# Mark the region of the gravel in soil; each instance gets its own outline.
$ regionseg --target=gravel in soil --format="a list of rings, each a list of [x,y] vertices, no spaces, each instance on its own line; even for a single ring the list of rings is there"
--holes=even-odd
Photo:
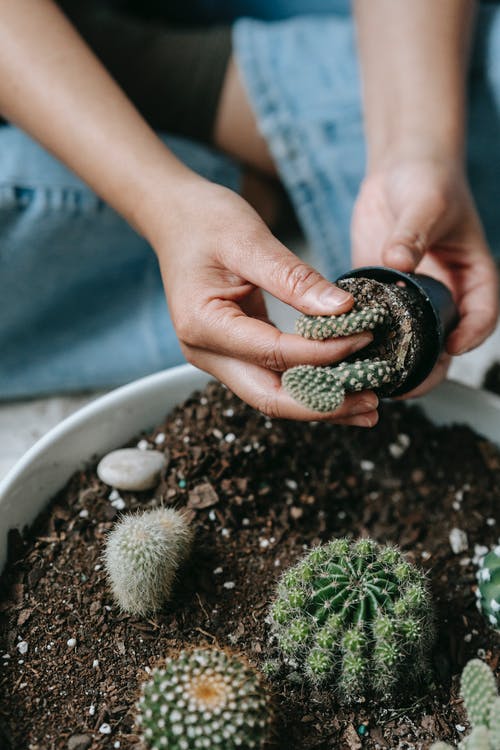
[[[395,708],[368,702],[349,709],[338,705],[331,690],[317,691],[283,673],[273,684],[279,720],[275,748],[291,750],[374,749],[426,750],[436,738],[456,743],[468,728],[458,689],[458,676],[466,660],[479,654],[497,672],[499,665],[498,637],[486,624],[475,608],[475,545],[492,545],[499,538],[500,451],[465,427],[437,428],[416,409],[399,404],[383,405],[380,424],[370,431],[326,425],[272,421],[247,407],[223,387],[210,383],[203,393],[194,394],[149,435],[141,436],[151,448],[165,451],[169,463],[156,489],[140,493],[114,493],[96,477],[95,465],[75,474],[27,534],[10,534],[9,562],[0,582],[0,748],[14,750],[78,750],[141,747],[133,726],[133,705],[143,672],[174,648],[190,644],[219,644],[241,650],[259,667],[271,654],[266,616],[277,576],[302,556],[305,548],[335,536],[370,536],[380,542],[395,542],[428,572],[437,606],[438,639],[433,656],[435,682],[406,704]],[[173,599],[159,615],[142,620],[119,613],[109,594],[101,558],[106,535],[124,504],[126,510],[153,507],[160,503],[187,508],[197,533],[190,564],[181,571]],[[454,527],[467,532],[467,550],[453,554],[448,535]]]

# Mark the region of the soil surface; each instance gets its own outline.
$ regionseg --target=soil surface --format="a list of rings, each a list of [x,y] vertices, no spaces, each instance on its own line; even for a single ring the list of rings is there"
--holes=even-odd
[[[397,542],[412,560],[428,571],[437,609],[438,639],[433,655],[434,683],[397,708],[369,702],[350,708],[339,706],[332,691],[316,691],[284,674],[273,683],[278,719],[275,747],[279,750],[427,749],[436,738],[456,743],[468,729],[458,690],[458,676],[466,660],[479,654],[499,674],[499,639],[475,608],[475,545],[493,545],[499,537],[500,451],[465,427],[436,428],[415,409],[400,404],[383,406],[380,424],[371,431],[327,425],[272,421],[247,407],[222,386],[211,384],[168,416],[164,424],[145,437],[150,447],[167,452],[170,463],[157,489],[142,493],[121,493],[128,511],[164,503],[187,508],[197,532],[190,564],[181,572],[172,602],[158,615],[147,620],[119,614],[110,596],[101,559],[105,538],[118,514],[109,497],[110,489],[97,478],[94,465],[76,474],[26,536],[11,533],[9,562],[1,580],[0,631],[0,748],[15,750],[140,748],[133,726],[133,705],[143,672],[179,645],[216,643],[242,651],[258,666],[273,655],[265,619],[277,576],[302,556],[305,548],[336,536],[370,536],[379,542]],[[467,549],[454,555],[448,540],[453,527],[467,532]]]

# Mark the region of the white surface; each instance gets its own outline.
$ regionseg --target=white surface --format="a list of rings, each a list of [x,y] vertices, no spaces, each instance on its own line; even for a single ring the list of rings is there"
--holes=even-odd
[[[210,376],[187,365],[161,372],[111,392],[82,408],[53,429],[33,446],[0,483],[0,516],[2,523],[0,538],[0,571],[5,561],[8,529],[29,524],[53,495],[67,480],[75,470],[89,460],[121,445],[136,434],[155,425],[173,406],[206,383]],[[446,383],[420,401],[430,418],[439,423],[466,422],[486,436],[500,444],[500,398],[456,383]]]

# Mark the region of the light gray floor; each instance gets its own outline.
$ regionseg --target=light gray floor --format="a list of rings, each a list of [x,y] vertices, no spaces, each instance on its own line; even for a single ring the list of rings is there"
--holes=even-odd
[[[0,480],[14,464],[41,436],[67,416],[101,394],[97,393],[91,394],[86,393],[73,396],[56,397],[26,401],[0,404]],[[471,353],[455,359],[450,372],[450,377],[475,387],[481,384],[484,373],[492,362],[500,359],[500,326],[491,338],[482,346]],[[267,300],[270,317],[282,330],[292,331],[297,312],[268,295]],[[299,254],[314,265],[314,260],[304,248],[298,248]]]

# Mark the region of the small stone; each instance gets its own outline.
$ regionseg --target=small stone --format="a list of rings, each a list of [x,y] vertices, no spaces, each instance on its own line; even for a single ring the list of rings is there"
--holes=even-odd
[[[226,581],[228,582],[224,582],[223,585],[224,588],[229,590],[234,589],[235,585],[236,584],[232,581]]]
[[[226,538],[230,536],[230,530],[227,528],[222,528],[221,533],[222,536]]]
[[[91,704],[89,708],[89,715],[91,716],[95,715],[96,708],[94,704]]]
[[[212,434],[216,439],[221,440],[223,437],[223,433],[218,429],[216,428],[212,430]]]
[[[107,735],[111,733],[111,728],[109,724],[107,723],[102,723],[100,727],[99,728],[99,733]]]
[[[285,482],[286,487],[292,491],[296,491],[298,488],[298,484],[295,480],[291,479],[286,479]]]
[[[98,659],[94,659],[92,663],[92,668],[98,668],[99,666],[99,661]]]
[[[399,459],[404,453],[406,449],[402,446],[397,443],[393,443],[389,444],[389,451],[392,457],[396,459]]]
[[[143,439],[137,443],[137,449],[143,451],[148,450],[149,448],[149,444],[147,440]]]
[[[456,724],[455,727],[455,729],[459,732],[464,732],[466,727],[465,726],[460,724]]]
[[[112,501],[111,504],[114,508],[120,511],[125,509],[126,505],[126,504],[122,497],[118,497],[118,498]]]
[[[163,432],[159,432],[154,439],[155,444],[158,445],[162,445],[165,441],[165,435]]]
[[[219,575],[223,572],[223,568],[222,567],[218,567],[214,569],[213,572],[214,575]]]
[[[466,643],[470,643],[472,639],[472,634],[470,633],[468,633],[464,635],[464,640]]]
[[[92,741],[91,737],[87,734],[76,734],[78,735],[73,735],[68,739],[67,746],[68,750],[87,750],[90,746]]]
[[[496,523],[496,519],[492,517],[490,517],[486,519],[486,524],[489,526],[494,526]]]
[[[72,649],[76,646],[77,642],[75,638],[71,638],[67,640],[67,644],[68,648]]]
[[[290,515],[293,520],[297,520],[301,518],[304,512],[302,508],[297,506],[291,506],[290,509]]]
[[[370,472],[374,470],[375,466],[374,462],[373,462],[369,460],[361,460],[360,462],[360,466],[363,472]]]
[[[189,491],[188,500],[186,504],[188,508],[203,509],[215,505],[219,500],[217,493],[212,485],[208,482],[201,483]]]
[[[450,546],[454,554],[460,554],[468,549],[468,538],[466,533],[462,530],[457,528],[453,528],[449,534],[449,540]]]
[[[147,451],[136,449],[120,449],[109,453],[99,462],[97,469],[97,474],[102,481],[110,486],[123,490],[140,491],[149,489],[157,485],[161,472],[167,467],[167,461],[164,454],[153,450]]]
[[[250,522],[248,518],[243,518],[242,521],[242,526],[244,526],[246,527],[250,525]]]
[[[79,517],[84,518],[88,518],[89,514],[89,513],[88,509],[83,508],[79,513]]]
[[[21,655],[25,655],[27,653],[28,649],[28,644],[26,641],[22,640],[16,646],[18,650]]]
[[[264,538],[259,540],[259,544],[260,548],[265,549],[269,547],[269,540]]]
[[[224,438],[226,442],[230,444],[233,443],[236,439],[236,435],[233,433],[227,433]]]
[[[233,417],[234,415],[234,410],[231,408],[229,408],[223,411],[223,415],[227,417]]]

